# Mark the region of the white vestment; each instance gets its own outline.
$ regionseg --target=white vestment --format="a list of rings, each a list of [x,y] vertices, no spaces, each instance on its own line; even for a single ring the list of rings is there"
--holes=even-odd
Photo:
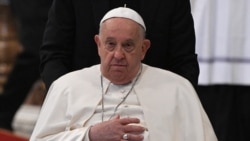
[[[168,71],[156,68],[143,64],[142,73],[137,82],[134,88],[143,111],[149,134],[150,141],[217,141],[216,137],[210,122],[201,104],[197,95],[190,82],[184,78],[178,75]],[[69,73],[56,80],[52,85],[49,90],[36,125],[31,137],[30,141],[56,141],[82,141],[85,135],[87,134],[89,126],[83,126],[93,115],[97,106],[101,101],[102,97],[100,77],[100,65],[96,65],[91,67]]]

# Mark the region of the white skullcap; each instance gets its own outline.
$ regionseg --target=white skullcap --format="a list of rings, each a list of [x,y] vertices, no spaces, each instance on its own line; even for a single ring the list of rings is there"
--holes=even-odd
[[[146,27],[142,18],[137,12],[132,9],[125,7],[118,7],[120,8],[116,8],[111,10],[106,13],[100,22],[100,25],[106,20],[108,19],[117,17],[126,18],[134,21],[141,25],[145,30],[146,32]]]

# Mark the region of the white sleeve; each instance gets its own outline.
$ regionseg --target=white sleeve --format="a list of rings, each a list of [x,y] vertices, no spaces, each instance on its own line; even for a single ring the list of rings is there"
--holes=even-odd
[[[38,119],[35,127],[31,136],[30,141],[42,141],[67,140],[82,141],[84,137],[87,132],[89,127],[83,127],[77,128],[71,127],[71,118],[73,117],[68,116],[67,112],[72,112],[68,110],[69,104],[67,103],[68,99],[68,93],[66,88],[61,88],[63,87],[59,85],[55,85],[55,83],[53,83],[49,90],[46,98],[43,105]]]

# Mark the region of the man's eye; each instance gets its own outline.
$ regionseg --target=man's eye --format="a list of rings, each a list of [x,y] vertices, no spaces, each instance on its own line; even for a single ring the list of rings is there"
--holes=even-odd
[[[115,44],[111,42],[109,42],[107,43],[105,48],[109,51],[113,51],[115,48]]]
[[[107,45],[112,46],[116,45],[112,42],[108,42]]]
[[[123,47],[123,49],[127,52],[131,52],[134,48],[134,46],[130,44],[125,44]]]

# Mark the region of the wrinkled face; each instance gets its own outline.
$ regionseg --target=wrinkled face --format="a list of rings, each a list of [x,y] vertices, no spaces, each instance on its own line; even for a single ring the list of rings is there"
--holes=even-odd
[[[146,53],[150,45],[150,40],[144,39],[144,35],[143,28],[139,24],[131,20],[123,18],[112,18],[105,21],[101,26],[99,35],[95,35],[95,40],[97,44],[98,48],[98,53],[100,57],[101,61],[101,71],[104,76],[109,79],[112,83],[119,84],[124,84],[130,82],[137,74],[140,68],[141,62],[143,60]]]

